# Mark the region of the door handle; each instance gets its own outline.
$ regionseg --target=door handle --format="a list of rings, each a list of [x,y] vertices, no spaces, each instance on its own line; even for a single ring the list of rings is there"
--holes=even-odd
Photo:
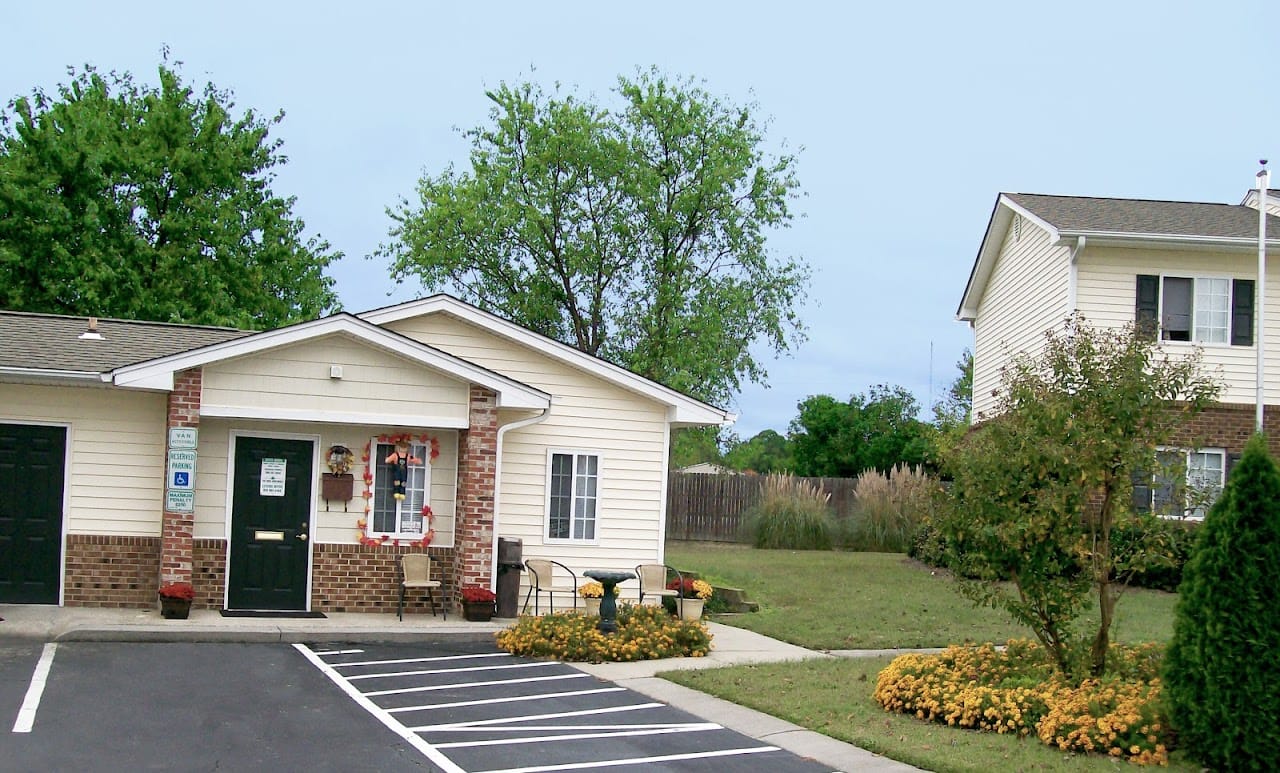
[[[304,533],[300,533],[296,535],[297,540],[306,541],[308,536]]]

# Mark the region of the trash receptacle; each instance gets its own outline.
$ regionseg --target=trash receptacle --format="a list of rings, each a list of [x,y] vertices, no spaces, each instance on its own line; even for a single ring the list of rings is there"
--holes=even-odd
[[[522,567],[522,539],[509,539],[500,537],[498,541],[497,570],[497,585],[496,589],[497,605],[496,616],[502,618],[513,618],[518,616],[519,594]]]

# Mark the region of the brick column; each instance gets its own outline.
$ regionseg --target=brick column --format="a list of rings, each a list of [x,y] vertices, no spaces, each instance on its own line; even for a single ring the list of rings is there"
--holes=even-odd
[[[496,464],[497,426],[496,393],[472,384],[469,396],[469,428],[459,436],[458,483],[456,506],[455,543],[455,563],[450,591],[456,605],[460,604],[460,588],[465,585],[489,587],[493,557],[494,501]]]
[[[162,539],[160,561],[160,583],[175,582],[192,582],[192,574],[194,544],[193,537],[193,513],[177,513],[165,509],[162,518]],[[166,433],[166,461],[168,455],[168,428],[198,428],[202,388],[202,369],[195,368],[175,374],[174,388],[168,395],[168,413]],[[167,462],[164,474],[168,475]]]

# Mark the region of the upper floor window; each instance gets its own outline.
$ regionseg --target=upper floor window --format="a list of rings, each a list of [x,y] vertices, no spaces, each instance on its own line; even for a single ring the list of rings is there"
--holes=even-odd
[[[1138,275],[1136,294],[1136,323],[1151,336],[1158,332],[1160,340],[1249,346],[1253,344],[1254,280],[1205,277],[1189,277]]]
[[[548,517],[547,538],[556,540],[595,541],[596,529],[600,457],[595,454],[579,452],[560,452],[554,451],[550,453],[548,476]]]

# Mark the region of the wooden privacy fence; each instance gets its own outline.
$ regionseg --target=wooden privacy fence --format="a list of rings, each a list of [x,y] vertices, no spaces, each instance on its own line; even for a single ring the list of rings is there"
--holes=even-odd
[[[729,542],[750,541],[743,527],[747,513],[758,500],[764,475],[715,475],[672,472],[669,477],[668,490],[666,539]],[[814,477],[798,479],[813,483],[831,495],[828,505],[834,517],[841,519],[848,517],[853,508],[855,479]]]

